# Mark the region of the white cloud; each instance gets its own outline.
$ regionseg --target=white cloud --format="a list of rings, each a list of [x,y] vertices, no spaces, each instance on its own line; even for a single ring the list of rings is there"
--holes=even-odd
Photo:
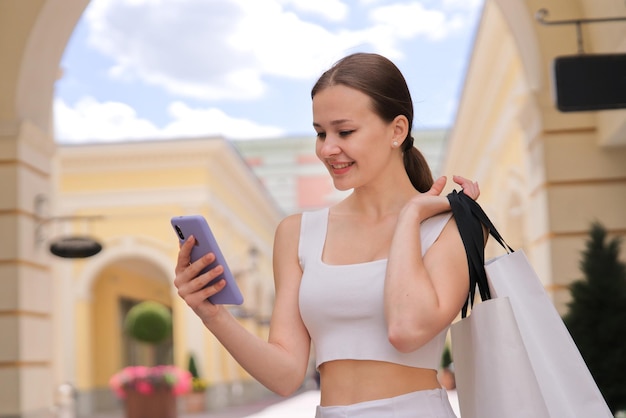
[[[142,80],[149,84],[160,86],[172,93],[188,97],[217,100],[226,98],[253,99],[260,96],[264,89],[257,63],[244,56],[227,42],[234,29],[234,22],[242,20],[243,12],[233,1],[180,0],[175,2],[164,0],[105,0],[93,0],[85,16],[90,25],[89,44],[116,62],[110,73],[114,77],[128,81]]]
[[[436,1],[429,9],[417,2],[399,2],[378,6],[369,5],[371,21],[353,22],[342,29],[331,29],[305,19],[312,14],[328,19],[348,19],[350,7],[366,7],[355,1],[349,3],[338,0],[176,0],[92,0],[86,14],[90,27],[89,44],[116,62],[109,72],[111,77],[129,82],[139,80],[162,88],[174,95],[205,100],[253,100],[263,96],[267,89],[265,78],[272,77],[306,80],[313,79],[340,57],[356,50],[372,50],[393,58],[402,57],[398,42],[420,37],[431,40],[441,39],[464,23],[462,11],[478,1],[445,0],[445,6]]]
[[[170,137],[182,136],[215,135],[219,135],[231,139],[244,139],[267,138],[284,135],[284,131],[280,128],[276,127],[260,125],[252,121],[241,118],[237,118],[229,116],[219,109],[215,108],[200,108],[194,109],[181,102],[174,102],[168,108],[168,112],[175,120],[166,126],[163,131],[164,135]]]
[[[483,0],[443,0],[442,3],[444,8],[448,10],[456,11],[460,11],[477,12],[481,8],[483,4]]]
[[[296,10],[303,12],[321,16],[330,21],[338,22],[345,20],[346,17],[349,11],[348,5],[339,0],[284,0],[285,4],[293,5]]]
[[[410,39],[421,36],[431,40],[439,40],[443,39],[456,30],[461,28],[467,23],[462,20],[459,15],[455,14],[449,16],[442,10],[432,9],[428,9],[418,2],[412,2],[408,3],[400,3],[374,8],[370,14],[371,19],[376,23],[388,29],[393,35],[393,37],[403,39]]]
[[[148,138],[158,136],[158,129],[149,121],[138,117],[134,109],[125,104],[116,102],[108,102],[100,103],[92,98],[84,98],[77,103],[74,108],[69,107],[62,99],[54,99],[55,137],[62,142],[80,142],[86,140],[102,140],[107,141],[121,138],[130,139]]]
[[[265,14],[261,20],[257,13],[248,13],[236,23],[236,30],[229,39],[230,44],[238,51],[256,63],[259,74],[296,79],[309,79],[315,77],[339,56],[349,45],[347,39],[339,39],[327,29],[319,25],[303,21],[293,13],[286,13],[278,9],[271,11],[265,8]]]
[[[193,109],[181,102],[173,102],[167,110],[173,121],[161,129],[149,121],[138,116],[134,109],[126,104],[118,102],[100,102],[88,97],[80,100],[72,108],[62,100],[57,98],[54,103],[55,136],[60,143],[76,143],[86,141],[105,141],[150,139],[209,136],[221,136],[231,139],[250,139],[283,136],[283,130],[276,127],[260,125],[250,120],[232,117],[215,108]]]

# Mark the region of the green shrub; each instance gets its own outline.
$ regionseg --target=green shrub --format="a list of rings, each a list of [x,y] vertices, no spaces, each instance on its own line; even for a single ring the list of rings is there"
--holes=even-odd
[[[124,329],[131,337],[139,341],[152,344],[157,344],[171,337],[172,329],[172,318],[170,310],[164,305],[153,301],[145,301],[136,305],[129,310],[124,322]]]

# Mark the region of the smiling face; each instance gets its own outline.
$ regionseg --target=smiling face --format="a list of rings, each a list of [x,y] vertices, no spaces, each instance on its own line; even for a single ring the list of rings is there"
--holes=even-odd
[[[395,64],[381,55],[369,53],[354,53],[341,59],[321,75],[310,91],[313,102],[314,126],[318,133],[317,155],[327,166],[337,189],[342,190],[368,185],[379,185],[377,192],[390,190],[408,179],[413,188],[422,192],[428,191],[433,183],[432,174],[424,157],[415,146],[411,131],[414,112],[410,92],[402,74]],[[397,142],[397,148],[391,149],[393,142]],[[394,138],[389,141],[389,134]]]
[[[339,190],[347,190],[366,185],[378,178],[390,167],[390,162],[399,158],[400,150],[392,147],[393,140],[401,142],[407,132],[401,133],[403,121],[401,116],[390,123],[385,121],[373,110],[371,98],[358,90],[338,84],[327,87],[317,92],[313,98],[313,125],[317,133],[316,152],[319,159],[324,163],[332,177],[335,187]]]

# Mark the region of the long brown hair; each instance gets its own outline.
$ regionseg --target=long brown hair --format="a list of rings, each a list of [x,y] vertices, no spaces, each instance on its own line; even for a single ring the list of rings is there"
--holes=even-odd
[[[325,88],[335,85],[343,85],[360,91],[371,98],[374,110],[385,122],[392,122],[398,115],[403,115],[408,119],[409,125],[407,136],[402,144],[403,158],[405,169],[413,186],[420,192],[425,192],[429,190],[433,183],[432,173],[423,155],[414,145],[414,139],[411,134],[413,121],[413,105],[410,93],[405,78],[395,64],[381,55],[368,53],[356,53],[345,57],[337,62],[328,70],[322,74],[312,89],[311,98]]]

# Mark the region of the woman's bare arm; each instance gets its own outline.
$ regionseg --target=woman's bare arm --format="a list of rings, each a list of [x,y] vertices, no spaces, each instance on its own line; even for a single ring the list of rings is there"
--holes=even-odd
[[[438,196],[445,184],[440,178],[430,191],[410,201],[400,214],[390,249],[385,286],[385,311],[390,342],[400,351],[407,352],[413,351],[429,341],[454,320],[466,299],[469,287],[467,261],[464,248],[454,219],[450,220],[435,242],[423,258],[420,235],[421,222],[436,214],[451,210],[446,197]],[[480,191],[477,183],[456,175],[453,180],[461,185],[466,194],[475,199],[479,196]]]
[[[270,333],[267,342],[247,330],[222,306],[212,304],[205,299],[223,289],[223,281],[207,288],[202,287],[223,272],[220,266],[194,279],[195,275],[214,260],[214,256],[210,253],[189,266],[189,254],[194,242],[191,238],[181,247],[176,268],[176,278],[174,282],[179,294],[240,365],[256,379],[275,393],[286,396],[298,389],[304,380],[309,357],[310,338],[300,317],[298,302],[299,285],[302,273],[298,262],[297,251],[300,217],[294,215],[284,220],[277,228],[274,247],[275,304],[270,325]]]

